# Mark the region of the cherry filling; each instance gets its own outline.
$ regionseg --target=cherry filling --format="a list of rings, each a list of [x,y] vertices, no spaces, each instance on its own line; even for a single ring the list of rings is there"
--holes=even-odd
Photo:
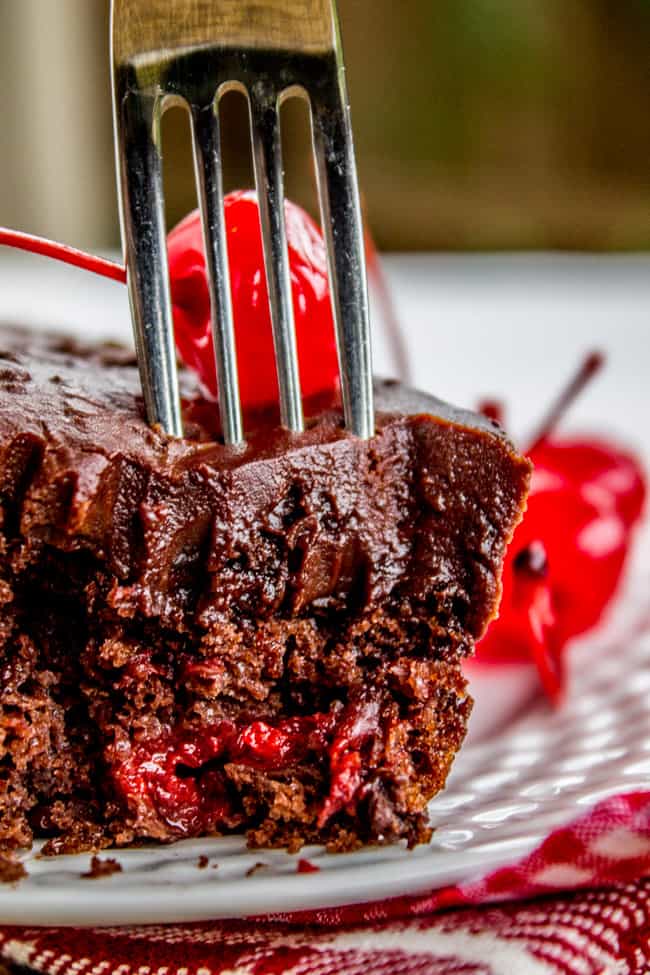
[[[194,835],[208,830],[218,822],[227,821],[232,814],[231,803],[226,793],[223,777],[219,772],[209,767],[209,762],[223,751],[229,732],[225,726],[215,726],[201,739],[191,740],[184,735],[172,735],[147,742],[132,748],[127,757],[114,763],[111,772],[116,792],[139,817],[152,814],[162,820],[180,835]]]
[[[329,751],[330,759],[330,791],[319,815],[317,825],[321,829],[331,817],[351,804],[361,790],[363,779],[361,748],[378,733],[380,724],[380,700],[365,698],[353,709],[348,708],[338,727]]]
[[[379,733],[379,701],[362,700],[346,707],[335,705],[329,712],[283,719],[273,724],[259,720],[240,725],[225,720],[201,729],[186,728],[130,747],[125,755],[116,755],[111,764],[112,781],[117,794],[138,817],[155,815],[180,835],[190,836],[236,826],[240,818],[234,801],[228,791],[224,767],[229,762],[269,773],[292,769],[311,755],[321,755],[329,766],[330,790],[318,815],[318,827],[324,826],[330,818],[360,797],[363,783],[363,763],[361,751],[365,744]]]

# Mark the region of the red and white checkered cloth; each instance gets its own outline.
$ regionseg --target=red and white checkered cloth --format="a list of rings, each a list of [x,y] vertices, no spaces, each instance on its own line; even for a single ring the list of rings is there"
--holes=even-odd
[[[122,928],[86,929],[0,928],[0,958],[51,975],[371,975],[627,975],[647,975],[650,971],[650,791],[608,798],[586,815],[550,835],[539,848],[518,863],[476,881],[414,897],[403,897],[372,904],[252,920]]]

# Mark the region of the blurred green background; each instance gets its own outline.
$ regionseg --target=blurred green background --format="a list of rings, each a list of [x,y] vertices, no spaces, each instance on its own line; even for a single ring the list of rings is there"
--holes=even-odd
[[[526,249],[635,250],[650,247],[650,0],[384,0],[339,0],[362,188],[368,221],[381,248],[392,250]],[[0,0],[0,139],[0,223],[54,236],[75,244],[108,247],[118,243],[113,167],[108,54],[108,0]],[[185,115],[174,109],[165,122],[166,178],[169,221],[174,222],[195,204]],[[287,107],[285,120],[287,180],[290,195],[313,208],[313,191],[305,109],[295,102]],[[229,187],[250,182],[245,108],[240,97],[231,95],[222,108],[228,128],[226,170]]]

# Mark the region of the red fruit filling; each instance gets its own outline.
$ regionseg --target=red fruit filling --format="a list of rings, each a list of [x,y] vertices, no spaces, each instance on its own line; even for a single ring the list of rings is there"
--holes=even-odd
[[[245,409],[258,409],[278,402],[278,387],[257,200],[254,191],[237,191],[225,197],[225,217],[241,398]],[[338,385],[338,362],[327,272],[326,250],[319,228],[300,207],[286,200],[285,214],[295,322],[302,391],[306,399],[333,391]],[[212,342],[210,301],[207,282],[204,245],[199,213],[195,211],[187,216],[168,236],[168,249],[176,341],[182,359],[200,378],[208,393],[216,397],[217,381]]]
[[[361,700],[355,708],[348,708],[337,728],[330,750],[330,791],[318,818],[317,825],[321,829],[331,817],[352,803],[362,787],[363,777],[361,748],[379,732],[379,701],[375,699]]]
[[[224,765],[232,763],[270,772],[288,769],[302,762],[311,754],[320,755],[328,761],[330,773],[330,791],[318,816],[319,827],[358,798],[363,784],[363,764],[361,750],[366,742],[379,733],[379,701],[332,707],[330,712],[285,719],[273,724],[257,720],[238,726],[227,720],[197,731],[187,727],[156,739],[114,750],[111,763],[112,780],[116,793],[139,818],[157,817],[181,836],[191,836],[236,826],[239,819],[236,808],[228,791]]]

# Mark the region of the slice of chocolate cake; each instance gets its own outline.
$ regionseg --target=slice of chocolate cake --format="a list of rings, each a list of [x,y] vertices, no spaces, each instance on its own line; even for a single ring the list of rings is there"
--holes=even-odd
[[[441,789],[464,735],[471,706],[460,665],[497,609],[504,549],[522,512],[530,468],[494,424],[393,384],[378,384],[377,435],[367,443],[345,433],[338,409],[324,409],[301,436],[261,426],[240,450],[219,445],[206,419],[216,412],[184,378],[186,439],[173,442],[148,428],[142,417],[137,369],[129,354],[113,346],[83,347],[73,341],[6,328],[0,332],[0,468],[1,534],[0,843],[9,848],[46,836],[48,853],[245,830],[253,844],[298,846],[305,841],[327,842],[333,850],[405,838],[411,845],[427,838],[427,801]]]

